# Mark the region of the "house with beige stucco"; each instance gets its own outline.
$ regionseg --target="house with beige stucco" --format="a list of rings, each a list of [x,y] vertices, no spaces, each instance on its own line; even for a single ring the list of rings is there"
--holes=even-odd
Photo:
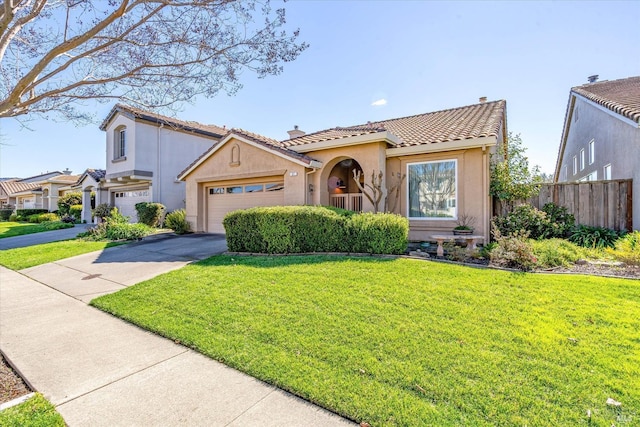
[[[472,217],[475,221],[475,232],[488,240],[491,209],[489,190],[490,156],[506,137],[506,101],[500,100],[405,117],[345,127],[336,127],[308,134],[296,128],[289,132],[290,138],[280,141],[240,129],[232,129],[181,172],[177,178],[186,184],[186,204],[187,218],[194,230],[201,232],[224,233],[222,221],[227,212],[242,208],[276,205],[328,205],[356,211],[374,211],[374,205],[362,192],[361,188],[373,184],[372,180],[381,179],[380,191],[382,195],[378,210],[394,212],[410,219],[410,240],[425,240],[434,234],[450,234],[460,216]]]
[[[7,205],[17,209],[44,209],[52,212],[58,210],[57,202],[59,197],[72,190],[72,185],[78,180],[78,175],[72,175],[70,170],[66,170],[62,172],[51,172],[41,175],[18,180],[11,180],[0,183],[0,200],[3,205]]]

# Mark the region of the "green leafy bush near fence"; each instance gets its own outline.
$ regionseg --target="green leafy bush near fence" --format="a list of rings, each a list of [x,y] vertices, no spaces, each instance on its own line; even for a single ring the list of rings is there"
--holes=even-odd
[[[269,253],[340,252],[392,253],[397,254],[402,253],[406,250],[408,231],[408,222],[405,218],[391,214],[352,214],[323,207],[301,206],[285,206],[283,207],[261,207],[231,212],[225,218],[223,222],[226,232],[227,244],[230,251]]]
[[[163,216],[165,212],[165,206],[159,203],[147,202],[136,203],[135,207],[137,214],[139,222],[144,224],[150,227],[156,227],[160,225]]]
[[[164,226],[173,230],[177,234],[184,234],[190,232],[191,228],[189,223],[186,219],[186,213],[185,209],[181,209],[174,211],[167,214],[164,221]]]
[[[620,234],[614,230],[603,227],[583,225],[578,225],[573,231],[569,239],[572,242],[582,247],[595,248],[609,248],[614,247],[616,241],[620,236]]]
[[[607,249],[606,252],[618,260],[627,264],[640,265],[640,231],[634,231],[617,240],[615,243],[614,248]]]
[[[493,223],[494,227],[498,229],[503,236],[525,232],[533,239],[558,238],[564,238],[569,236],[574,226],[575,222],[574,216],[568,213],[566,208],[560,207],[552,203],[547,203],[541,211],[530,205],[521,205],[514,208],[512,212],[504,216],[494,218]]]

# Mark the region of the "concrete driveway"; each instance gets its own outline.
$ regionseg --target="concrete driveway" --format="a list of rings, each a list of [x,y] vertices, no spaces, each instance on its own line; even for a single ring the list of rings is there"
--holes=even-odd
[[[86,231],[92,224],[77,224],[72,228],[62,229],[11,237],[4,238],[0,239],[0,250],[17,248],[63,240],[73,239],[80,233]]]
[[[192,234],[181,236],[170,234],[163,234],[150,237],[138,242],[81,255],[21,270],[21,274],[86,303],[92,299],[104,294],[111,293],[170,271],[180,268],[193,261],[204,259],[227,250],[225,236],[221,234]]]

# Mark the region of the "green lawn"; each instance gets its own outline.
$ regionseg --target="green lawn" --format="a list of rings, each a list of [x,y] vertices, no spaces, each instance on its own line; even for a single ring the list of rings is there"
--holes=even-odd
[[[69,228],[73,227],[73,224],[68,224],[57,221],[53,222],[45,222],[38,224],[3,221],[0,224],[0,238],[4,238],[17,236],[36,233],[45,231],[49,231],[64,228]]]
[[[63,427],[66,425],[60,414],[56,411],[54,406],[39,393],[20,405],[18,405],[7,409],[0,412],[0,426],[7,427],[22,427],[26,426],[35,427]]]
[[[31,246],[21,248],[9,249],[0,251],[0,264],[13,270],[18,270],[86,253],[101,250],[110,247],[122,244],[127,242],[116,242],[72,240],[67,240]]]
[[[386,425],[491,426],[495,425],[542,426],[577,425],[608,426],[637,425],[640,415],[640,281],[579,276],[518,274],[407,259],[315,257],[243,257],[217,256],[93,301],[95,306],[182,343],[253,376],[301,396],[349,418],[375,426]],[[607,397],[623,403],[619,409],[605,405]]]

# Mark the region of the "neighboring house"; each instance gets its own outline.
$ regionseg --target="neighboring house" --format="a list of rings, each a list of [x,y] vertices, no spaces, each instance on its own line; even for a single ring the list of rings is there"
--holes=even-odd
[[[409,218],[411,240],[426,240],[433,234],[450,234],[459,216],[463,214],[476,218],[476,234],[483,235],[488,242],[491,211],[489,188],[490,155],[506,138],[506,102],[502,100],[412,116],[347,127],[339,127],[308,134],[296,129],[289,131],[291,139],[279,141],[239,129],[233,129],[182,172],[178,178],[186,182],[187,218],[197,232],[225,232],[221,222],[225,214],[235,209],[270,205],[330,205],[358,211],[373,211],[373,206],[354,182],[353,171],[361,172],[360,182],[371,185],[371,175],[383,172],[382,199],[378,210],[395,212]],[[393,192],[388,197],[386,210],[383,202],[388,192]]]
[[[640,157],[640,77],[632,77],[618,80],[595,82],[572,88],[570,93],[554,178],[556,182],[567,182],[592,180],[633,179],[633,209],[635,213],[633,221],[633,229],[640,230],[640,168],[638,164]]]
[[[61,172],[56,171],[22,179],[4,181],[0,182],[0,203],[4,206],[11,206],[17,209],[46,209],[50,211],[57,211],[57,200],[60,195],[64,194],[65,188],[72,184],[77,180],[78,176],[73,176],[69,170]]]
[[[177,180],[177,175],[196,158],[218,141],[228,131],[217,126],[177,120],[169,117],[147,112],[122,104],[116,104],[99,128],[106,132],[106,169],[104,177],[100,179],[100,191],[104,192],[99,203],[107,203],[119,208],[122,213],[135,221],[137,217],[134,204],[141,202],[156,202],[164,204],[169,211],[185,207],[185,183]],[[86,192],[90,186],[99,187],[89,181],[81,187]],[[83,176],[83,180],[88,180],[88,176]]]
[[[5,181],[0,181],[0,203],[1,207],[6,208],[15,208],[17,201],[17,194],[22,192],[40,187],[37,183],[27,182],[23,182],[19,180],[7,180]]]

